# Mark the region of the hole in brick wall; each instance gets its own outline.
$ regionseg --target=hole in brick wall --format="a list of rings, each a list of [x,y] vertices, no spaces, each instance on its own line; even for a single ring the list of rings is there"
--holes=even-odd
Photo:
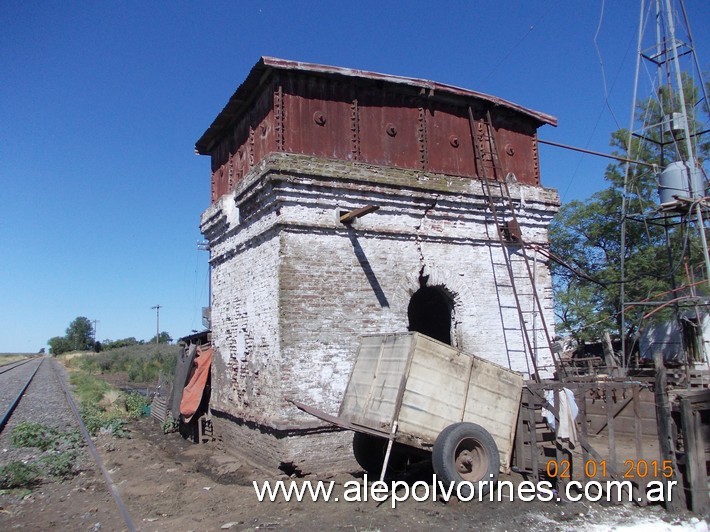
[[[452,346],[451,335],[453,300],[442,287],[430,287],[424,286],[412,295],[408,308],[409,331],[421,333]]]

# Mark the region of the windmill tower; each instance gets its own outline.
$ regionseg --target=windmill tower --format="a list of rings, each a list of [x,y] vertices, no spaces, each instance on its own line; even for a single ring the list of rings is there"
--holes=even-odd
[[[707,317],[710,269],[706,231],[710,214],[710,204],[706,195],[707,173],[703,165],[702,154],[708,150],[708,100],[693,42],[693,37],[683,0],[642,0],[639,19],[637,57],[632,111],[626,146],[632,158],[654,161],[650,169],[627,164],[625,168],[621,232],[621,318],[623,331],[634,320],[643,332],[641,321],[672,310],[666,333],[665,347],[658,342],[650,348],[658,359],[674,358],[687,368],[694,364],[708,365],[703,325]],[[667,277],[668,289],[662,294],[652,294],[640,301],[630,301],[627,295],[628,288],[635,280],[628,267],[632,234],[650,239],[662,235],[669,262]],[[655,185],[659,194],[650,205],[646,192]],[[622,347],[624,354],[632,350],[623,342]]]

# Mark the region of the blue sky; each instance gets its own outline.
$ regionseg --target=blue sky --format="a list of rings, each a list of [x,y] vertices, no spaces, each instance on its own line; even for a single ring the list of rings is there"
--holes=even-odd
[[[0,12],[0,178],[2,202],[0,280],[0,352],[36,352],[80,315],[97,321],[98,339],[151,338],[156,328],[154,305],[161,304],[161,328],[176,338],[201,328],[201,307],[208,305],[207,253],[198,250],[200,213],[209,205],[210,159],[195,155],[193,146],[261,55],[430,79],[498,96],[559,118],[559,127],[542,127],[540,138],[607,152],[610,132],[628,126],[634,74],[639,2],[564,1],[394,2],[383,1],[77,2],[4,0]],[[585,198],[605,186],[602,176],[608,160],[544,146],[540,147],[543,185],[559,189],[563,201]],[[710,66],[710,6],[706,0],[685,1],[702,67]],[[606,78],[609,98],[606,102],[602,72]]]

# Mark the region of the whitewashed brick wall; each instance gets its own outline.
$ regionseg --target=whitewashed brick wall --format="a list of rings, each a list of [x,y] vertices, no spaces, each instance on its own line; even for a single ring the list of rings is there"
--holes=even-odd
[[[509,366],[491,260],[502,263],[501,250],[479,181],[475,180],[288,154],[272,154],[251,171],[232,194],[226,195],[203,213],[201,229],[210,242],[212,270],[212,338],[217,351],[212,378],[212,408],[226,416],[268,428],[293,432],[320,424],[285,401],[291,397],[337,415],[361,334],[407,331],[407,306],[420,285],[420,275],[428,276],[428,286],[443,286],[454,300],[453,342],[458,348]],[[525,241],[546,244],[547,225],[559,206],[556,192],[538,187],[510,184]],[[550,277],[547,266],[540,257],[536,264],[536,284],[544,305],[548,328],[553,324]],[[349,210],[372,204],[381,208],[347,226],[337,221],[340,209]],[[285,456],[298,456],[299,445],[295,437],[279,451]],[[541,332],[538,364],[545,367],[551,364]],[[511,368],[527,373],[528,365],[522,356],[513,356]],[[532,299],[527,296],[522,306],[532,309]]]

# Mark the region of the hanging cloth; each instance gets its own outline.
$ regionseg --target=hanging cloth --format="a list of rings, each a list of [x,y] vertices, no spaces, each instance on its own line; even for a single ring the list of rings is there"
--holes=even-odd
[[[183,391],[182,398],[180,405],[180,412],[185,422],[189,422],[198,409],[201,402],[206,383],[209,376],[213,350],[211,346],[200,346],[197,350],[197,356],[195,358],[189,380]]]

